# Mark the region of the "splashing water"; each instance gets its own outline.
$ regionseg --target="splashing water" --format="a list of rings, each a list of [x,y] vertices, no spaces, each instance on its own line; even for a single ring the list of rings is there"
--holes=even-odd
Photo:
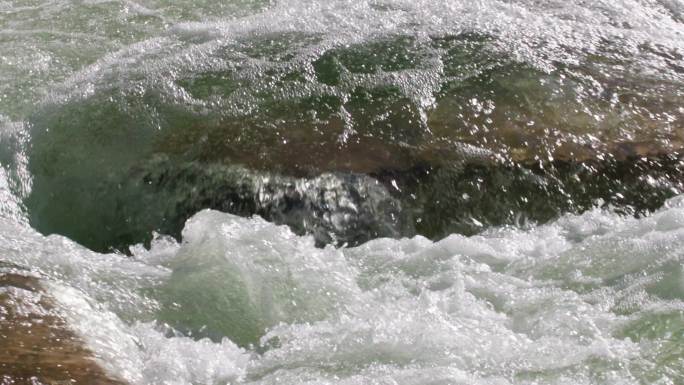
[[[133,384],[684,384],[684,180],[680,152],[684,138],[684,4],[679,0],[563,1],[415,1],[385,0],[177,2],[142,1],[0,1],[0,258],[0,270],[35,275],[55,301],[55,309],[110,374]]]
[[[86,340],[106,368],[133,383],[339,383],[350,384],[387,383],[578,384],[677,383],[683,380],[684,280],[683,270],[684,208],[679,197],[651,217],[638,220],[596,210],[529,230],[493,229],[472,238],[454,235],[435,243],[421,237],[399,240],[379,239],[351,249],[315,248],[312,238],[296,236],[291,231],[256,218],[242,218],[213,211],[201,211],[186,224],[181,245],[162,237],[148,250],[136,247],[133,258],[92,253],[59,236],[44,237],[29,229],[3,221],[1,251],[5,261],[32,268],[42,274],[70,323]]]
[[[482,226],[548,221],[565,212],[581,212],[594,206],[597,198],[636,214],[655,210],[668,198],[684,191],[679,153],[683,142],[681,4],[622,0],[618,4],[517,1],[513,2],[296,1],[171,4],[154,2],[92,2],[83,7],[57,2],[24,7],[8,4],[2,22],[7,28],[5,74],[0,113],[24,127],[24,170],[14,184],[33,186],[21,192],[32,225],[44,233],[61,233],[95,250],[121,249],[148,239],[153,230],[178,236],[185,220],[201,208],[225,209],[235,185],[202,176],[187,175],[179,170],[243,166],[254,172],[256,181],[266,172],[309,180],[325,173],[366,174],[378,180],[399,201],[406,217],[380,226],[400,228],[401,236],[420,234],[436,239],[454,232],[473,234]],[[250,200],[253,212],[280,223],[282,215],[263,206],[254,190],[245,191],[241,201]],[[346,235],[315,228],[321,242],[369,239],[361,234]],[[511,194],[477,193],[501,187]],[[183,194],[203,183],[190,200]],[[230,212],[244,214],[236,201]],[[393,232],[367,231],[384,237]],[[159,157],[167,161],[159,172]],[[158,194],[169,194],[170,199],[157,199]]]

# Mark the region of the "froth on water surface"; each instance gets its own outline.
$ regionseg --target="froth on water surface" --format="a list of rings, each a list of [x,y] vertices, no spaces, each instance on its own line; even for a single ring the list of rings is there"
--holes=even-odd
[[[682,1],[414,1],[386,0],[179,2],[143,1],[0,2],[0,261],[16,282],[0,288],[0,315],[13,340],[27,328],[22,313],[41,331],[57,327],[61,345],[46,337],[25,340],[89,357],[95,376],[138,384],[684,384],[684,246],[682,143],[684,139]],[[41,285],[21,291],[17,284]]]
[[[399,384],[607,384],[680,383],[683,378],[684,276],[682,272],[683,210],[680,196],[648,218],[634,219],[595,209],[580,216],[565,216],[553,223],[529,230],[493,229],[473,238],[454,234],[436,243],[422,237],[400,240],[378,239],[352,249],[315,248],[313,238],[294,235],[287,227],[209,210],[200,212],[187,222],[180,245],[167,238],[158,238],[150,250],[136,246],[133,258],[96,254],[55,235],[47,238],[28,230],[17,229],[13,236],[3,232],[2,252],[5,259],[40,272],[64,318],[108,371],[131,383],[338,384],[394,383]],[[37,253],[49,253],[53,259],[36,257]]]

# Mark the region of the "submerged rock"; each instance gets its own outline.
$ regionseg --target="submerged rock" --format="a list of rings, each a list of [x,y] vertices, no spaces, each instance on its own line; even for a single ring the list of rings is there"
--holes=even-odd
[[[452,233],[475,234],[490,226],[510,225],[521,226],[547,222],[565,213],[580,213],[595,207],[609,207],[618,212],[629,215],[643,216],[661,207],[667,199],[684,192],[684,159],[681,153],[674,153],[645,156],[607,154],[606,159],[579,161],[558,160],[535,163],[508,162],[504,161],[485,163],[459,163],[416,169],[414,173],[398,173],[378,175],[379,180],[396,180],[403,192],[402,206],[412,211],[409,216],[414,219],[416,232],[429,237],[439,239]]]
[[[635,71],[632,55],[606,43],[590,54],[572,53],[579,59],[566,63],[551,63],[544,68],[504,53],[494,36],[466,33],[440,36],[382,36],[343,46],[328,47],[297,57],[318,39],[308,35],[261,36],[243,41],[221,43],[202,58],[207,66],[186,68],[183,61],[163,78],[125,66],[95,77],[87,94],[71,94],[39,108],[30,118],[31,135],[27,153],[32,190],[24,200],[32,225],[43,233],[61,233],[95,250],[120,249],[150,238],[153,231],[178,235],[184,221],[201,208],[212,208],[242,215],[257,215],[314,236],[319,244],[357,244],[376,237],[422,234],[436,238],[454,231],[471,233],[486,226],[548,220],[561,213],[586,210],[600,200],[634,214],[650,211],[681,190],[682,175],[678,155],[684,146],[684,97],[676,69],[664,75]],[[636,46],[638,53],[671,64],[679,57],[660,47]],[[147,57],[131,57],[129,62],[148,65]]]
[[[92,353],[78,336],[70,330],[64,318],[60,316],[53,300],[41,285],[40,279],[32,276],[9,272],[0,272],[0,384],[46,384],[123,385],[123,382],[110,376],[100,367]]]
[[[404,220],[400,201],[392,196],[380,182],[366,175],[349,173],[327,173],[308,178],[298,178],[250,170],[243,167],[195,162],[179,162],[159,155],[146,163],[134,168],[114,186],[106,179],[89,191],[87,198],[77,195],[61,200],[61,204],[32,206],[32,225],[44,232],[60,232],[94,249],[101,250],[113,247],[125,250],[128,245],[148,239],[154,231],[179,236],[186,219],[204,208],[210,208],[244,216],[258,215],[275,223],[288,225],[298,234],[312,234],[319,246],[327,244],[358,244],[377,237],[397,237],[410,232],[411,221]]]
[[[312,234],[318,245],[333,244],[359,244],[378,237],[397,237],[410,231],[406,226],[411,223],[405,220],[400,202],[390,194],[380,182],[366,175],[346,173],[326,173],[310,178],[296,178],[273,174],[256,172],[240,167],[212,164],[208,165],[192,162],[179,165],[167,159],[158,158],[136,171],[133,179],[146,186],[150,192],[150,199],[161,200],[160,208],[164,218],[168,219],[166,230],[178,235],[185,220],[203,208],[211,208],[243,216],[258,215],[277,224],[287,224],[296,234]]]

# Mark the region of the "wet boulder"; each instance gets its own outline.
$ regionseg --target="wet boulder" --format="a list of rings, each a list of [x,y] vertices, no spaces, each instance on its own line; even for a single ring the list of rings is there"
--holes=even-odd
[[[52,299],[42,286],[39,278],[25,273],[6,271],[0,273],[0,384],[50,384],[119,385],[125,384],[104,371],[97,362],[93,354],[85,345],[84,341],[71,330]]]

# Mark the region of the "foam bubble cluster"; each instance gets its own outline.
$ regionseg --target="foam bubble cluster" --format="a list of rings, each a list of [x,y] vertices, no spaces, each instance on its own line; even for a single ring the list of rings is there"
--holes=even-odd
[[[72,327],[81,334],[109,371],[133,383],[365,384],[370,383],[624,384],[649,382],[678,383],[681,379],[684,280],[681,248],[684,237],[682,199],[677,198],[652,216],[636,220],[597,210],[578,216],[566,216],[553,223],[528,230],[492,229],[474,238],[454,235],[436,243],[421,237],[400,240],[380,239],[349,249],[315,249],[312,238],[296,236],[286,227],[208,210],[198,213],[187,223],[182,244],[160,237],[150,250],[136,248],[134,259],[92,253],[58,236],[46,238],[14,225],[4,224],[2,254],[8,262],[31,267],[42,274]]]
[[[682,194],[683,50],[681,1],[513,1],[383,0],[176,2],[144,1],[0,3],[0,263],[38,277],[55,301],[55,309],[110,374],[134,384],[676,384],[684,382],[684,200]],[[636,217],[596,208],[599,197]],[[351,241],[355,247],[317,247],[316,242]],[[112,251],[147,239],[150,244],[132,246],[129,257]],[[179,240],[151,233],[165,229]],[[273,225],[253,213],[290,226]]]

